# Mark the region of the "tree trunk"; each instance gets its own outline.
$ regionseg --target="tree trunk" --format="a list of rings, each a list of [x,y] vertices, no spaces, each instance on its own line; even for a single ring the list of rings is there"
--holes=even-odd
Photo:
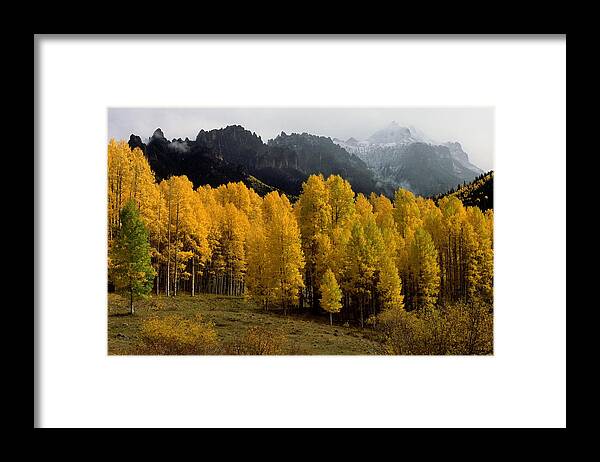
[[[171,205],[171,188],[169,184],[168,210],[168,231],[167,254],[168,252],[167,261],[167,273],[166,282],[165,293],[168,297],[170,294],[170,271],[171,249],[171,220],[172,216]]]
[[[194,296],[195,292],[194,288],[195,280],[195,273],[194,260],[194,256],[192,256],[192,282],[191,291],[192,297]]]
[[[134,314],[133,299],[133,289],[131,285],[130,288],[130,314],[132,315]]]
[[[158,187],[159,193],[158,212],[157,231],[158,229],[157,252],[157,257],[156,255],[157,262],[156,293],[156,295],[159,295],[160,271],[161,264],[160,259],[161,236],[160,231],[160,216],[162,201],[162,189]]]
[[[330,311],[329,316],[330,314],[330,324],[332,327],[332,314]]]
[[[159,261],[157,269],[156,282],[156,294],[158,297],[159,293],[159,286],[160,268],[160,263]]]
[[[176,215],[176,220],[175,243],[175,251],[174,274],[174,295],[177,296],[178,284],[177,272],[178,254],[178,240],[179,236],[178,235],[179,213],[179,200],[177,204]]]
[[[359,298],[360,319],[361,327],[362,328],[364,327],[363,310],[363,298],[362,294]]]

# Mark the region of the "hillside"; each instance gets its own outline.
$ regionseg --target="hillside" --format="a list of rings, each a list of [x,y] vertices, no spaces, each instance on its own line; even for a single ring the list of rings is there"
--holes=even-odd
[[[477,206],[483,211],[490,209],[493,209],[493,171],[490,171],[477,177],[476,179],[469,183],[464,184],[455,189],[452,189],[446,193],[437,195],[431,197],[437,205],[437,203],[442,197],[449,196],[454,196],[460,199],[465,206]]]
[[[376,183],[374,176],[365,163],[357,155],[352,154],[333,142],[331,138],[304,133],[300,134],[294,133],[288,135],[283,132],[268,143],[269,148],[279,148],[287,152],[294,152],[293,164],[287,163],[280,165],[289,168],[294,168],[304,176],[303,182],[309,175],[321,173],[326,177],[333,174],[341,176],[349,182],[355,192],[367,195],[372,192],[378,193],[382,192]]]

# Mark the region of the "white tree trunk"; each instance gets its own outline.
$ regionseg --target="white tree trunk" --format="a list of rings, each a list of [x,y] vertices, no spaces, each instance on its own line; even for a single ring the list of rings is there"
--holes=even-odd
[[[192,286],[191,290],[192,296],[193,298],[195,291],[194,283],[195,285],[195,274],[194,259],[194,255],[192,258]]]

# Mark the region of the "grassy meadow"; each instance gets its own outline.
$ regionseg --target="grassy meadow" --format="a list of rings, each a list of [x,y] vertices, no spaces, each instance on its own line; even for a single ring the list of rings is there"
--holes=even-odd
[[[202,294],[193,297],[189,295],[180,295],[176,297],[154,296],[135,302],[135,315],[128,314],[129,305],[127,299],[116,294],[108,293],[108,355],[148,354],[143,349],[142,324],[149,319],[163,319],[169,316],[174,316],[194,322],[199,313],[203,320],[213,323],[217,335],[219,348],[214,354],[232,354],[229,346],[239,344],[253,327],[268,330],[269,334],[279,339],[276,354],[291,355],[364,355],[381,354],[380,334],[373,329],[338,325],[329,326],[329,318],[311,315],[307,313],[298,314],[292,313],[285,316],[282,311],[267,311],[242,297]]]

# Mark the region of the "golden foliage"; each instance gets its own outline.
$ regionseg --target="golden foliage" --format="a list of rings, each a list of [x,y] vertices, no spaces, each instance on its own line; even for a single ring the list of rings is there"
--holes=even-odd
[[[335,313],[339,312],[342,306],[340,302],[342,296],[342,292],[338,285],[334,275],[330,268],[325,273],[320,287],[321,293],[321,305],[326,312],[331,313]]]
[[[162,317],[153,317],[143,322],[141,329],[141,335],[144,346],[143,350],[145,354],[158,355],[203,355],[215,353],[218,345],[217,335],[213,323],[204,321],[201,315],[197,314],[194,319],[186,319],[176,315],[169,315]]]
[[[287,309],[310,305],[318,313],[319,306],[329,311],[337,303],[329,303],[333,285],[330,279],[324,284],[324,275],[329,271],[342,295],[338,299],[341,320],[355,321],[407,311],[390,321],[398,328],[395,335],[412,339],[402,343],[402,351],[440,351],[440,347],[418,347],[420,338],[446,345],[453,343],[435,332],[451,332],[460,339],[465,338],[469,322],[491,339],[491,317],[473,307],[493,305],[493,209],[482,213],[478,207],[465,207],[457,194],[444,197],[437,204],[403,189],[396,190],[393,200],[381,195],[355,195],[349,182],[338,175],[311,175],[303,185],[302,192],[293,207],[287,196],[274,192],[262,197],[242,183],[231,183],[217,187],[201,186],[195,189],[186,177],[174,176],[157,183],[146,159],[139,149],[131,150],[126,142],[111,140],[108,144],[108,244],[110,250],[121,226],[119,214],[126,200],[133,199],[148,230],[153,266],[158,274],[154,282],[156,293],[176,294],[181,290],[251,297],[268,309],[272,307]],[[471,340],[470,347],[447,347],[448,351],[488,351],[487,340]]]

